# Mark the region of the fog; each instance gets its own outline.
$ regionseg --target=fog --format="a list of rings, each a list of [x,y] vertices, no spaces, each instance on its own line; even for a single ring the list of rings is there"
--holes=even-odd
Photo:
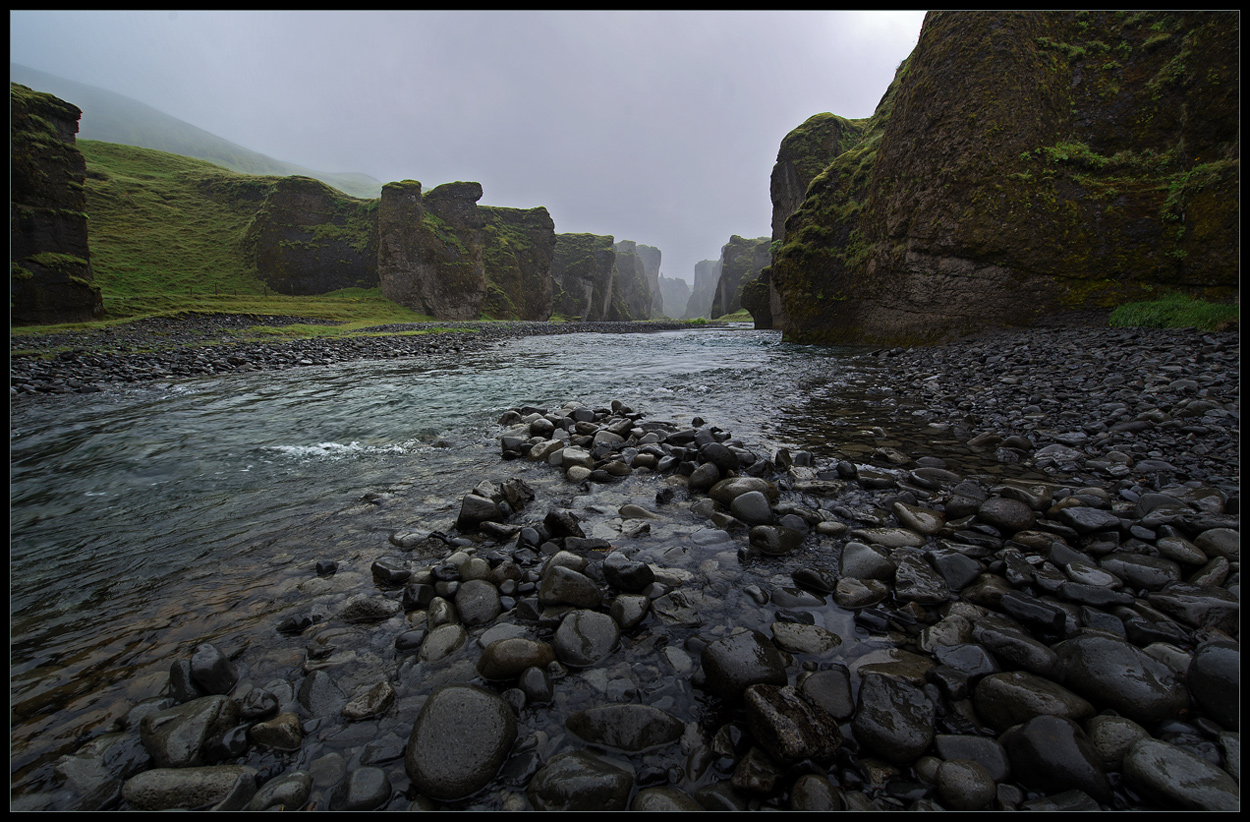
[[[319,171],[365,173],[383,182],[415,178],[427,188],[455,180],[477,180],[483,187],[482,205],[548,208],[558,231],[607,234],[661,248],[663,274],[691,280],[698,260],[715,258],[732,233],[751,238],[770,234],[769,176],[782,137],[813,114],[829,111],[852,119],[870,116],[918,36],[924,12],[10,12],[11,62],[123,94],[257,152]]]

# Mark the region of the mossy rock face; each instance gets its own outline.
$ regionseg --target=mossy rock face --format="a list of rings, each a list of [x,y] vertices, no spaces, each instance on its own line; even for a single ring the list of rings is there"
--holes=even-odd
[[[771,271],[775,321],[780,319],[790,340],[903,344],[939,341],[992,325],[1019,325],[1065,311],[1107,308],[1163,288],[1225,299],[1236,294],[1238,263],[1238,21],[1235,13],[1117,12],[936,12],[928,14],[916,50],[903,65],[859,141],[834,159],[810,184],[803,204],[789,219]]]
[[[556,291],[554,311],[566,317],[576,317],[588,322],[606,320],[612,307],[615,263],[614,238],[610,235],[580,234],[557,234],[551,271]]]
[[[546,321],[554,310],[555,283],[552,276],[552,266],[556,245],[554,223],[546,209],[541,207],[527,210],[497,207],[480,207],[485,222],[483,236],[488,292],[483,311],[493,318]]]
[[[249,234],[256,256],[257,275],[277,293],[302,296],[322,294],[346,288],[371,288],[378,285],[377,200],[359,200],[345,196],[320,181],[304,177],[286,177],[277,182],[257,214]]]
[[[482,233],[486,224],[476,204],[482,193],[478,183],[453,183],[440,186],[423,196],[420,183],[414,180],[384,185],[378,209],[378,275],[383,295],[405,307],[442,319],[461,320],[478,319],[488,292]]]
[[[85,188],[85,160],[75,145],[80,109],[53,96],[11,82],[11,324],[26,325],[89,321],[103,315],[102,294],[94,283],[89,254]]]

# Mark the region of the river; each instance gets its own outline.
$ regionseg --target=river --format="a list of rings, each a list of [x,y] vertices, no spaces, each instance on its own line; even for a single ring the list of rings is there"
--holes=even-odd
[[[499,457],[497,419],[509,406],[623,402],[649,416],[688,423],[695,415],[768,452],[812,445],[822,457],[835,452],[836,431],[874,422],[873,409],[898,402],[861,370],[845,367],[852,350],[789,345],[777,333],[740,327],[639,334],[583,334],[515,339],[461,358],[427,357],[233,375],[18,402],[11,409],[11,770],[13,795],[50,789],[50,762],[106,730],[137,701],[160,693],[172,662],[203,640],[248,653],[257,681],[294,662],[289,642],[280,647],[273,626],[302,602],[298,587],[318,559],[329,558],[356,569],[397,551],[387,540],[396,530],[451,530],[461,497],[484,478],[499,482],[513,474]],[[518,465],[527,480],[555,491],[561,480],[553,468]]]

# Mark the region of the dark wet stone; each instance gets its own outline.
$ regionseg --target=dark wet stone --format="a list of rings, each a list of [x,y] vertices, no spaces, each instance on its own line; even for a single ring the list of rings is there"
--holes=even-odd
[[[1240,809],[1239,786],[1229,774],[1189,751],[1156,739],[1147,738],[1136,742],[1124,758],[1123,770],[1126,783],[1135,791],[1163,806],[1191,810],[1235,811]]]
[[[578,519],[572,512],[565,509],[553,508],[547,514],[544,520],[544,525],[549,534],[553,537],[572,537],[585,538],[585,534],[581,528]]]
[[[878,674],[869,674],[864,677],[860,687],[858,707],[852,723],[855,735],[864,750],[896,764],[910,763],[928,747],[934,735],[935,706],[922,690],[902,680]]]
[[[852,694],[849,670],[845,666],[837,665],[826,670],[818,671],[804,677],[799,684],[799,691],[808,699],[817,704],[835,719],[845,720],[854,714],[855,704]]]
[[[654,571],[647,563],[631,559],[622,553],[614,551],[603,560],[602,567],[605,578],[609,584],[620,590],[631,592],[640,592],[653,582],[655,578]]]
[[[1036,514],[1028,505],[1018,500],[999,497],[991,497],[980,504],[977,509],[977,518],[1008,534],[1012,534],[1032,527],[1036,519]]]
[[[528,668],[520,675],[518,686],[525,695],[527,703],[534,704],[546,704],[552,700],[554,693],[554,684],[545,666]]]
[[[592,811],[626,810],[634,780],[633,775],[586,752],[578,751],[557,756],[536,773],[527,790],[527,794],[533,807],[538,810],[585,810]]]
[[[504,680],[519,677],[527,668],[544,668],[556,659],[555,649],[547,643],[520,637],[497,639],[487,645],[477,663],[477,670],[484,678],[494,680]]]
[[[937,734],[934,739],[934,749],[938,757],[944,760],[967,760],[976,762],[984,768],[993,783],[1004,781],[1010,776],[1010,767],[1006,751],[998,741],[989,737],[969,735]]]
[[[750,525],[767,525],[773,521],[773,515],[769,501],[765,494],[759,491],[749,491],[734,497],[730,506],[730,513],[736,518]]]
[[[371,567],[371,573],[376,583],[383,587],[398,587],[404,584],[412,575],[411,569],[407,568],[401,560],[383,558],[374,562]]]
[[[455,607],[462,623],[469,627],[484,625],[493,621],[502,611],[499,592],[495,585],[481,579],[472,579],[461,583],[455,592]]]
[[[544,572],[539,592],[539,601],[545,605],[568,605],[578,608],[597,608],[602,602],[603,595],[597,584],[587,576],[573,569],[560,565],[552,565]]]
[[[248,738],[254,745],[272,750],[285,751],[294,751],[299,749],[303,740],[301,724],[298,716],[293,713],[283,713],[269,720],[253,724],[248,731]]]
[[[190,674],[197,686],[206,694],[217,694],[228,695],[238,680],[238,669],[221,651],[211,644],[205,643],[196,647],[190,660]]]
[[[1113,708],[1122,715],[1146,725],[1176,717],[1189,706],[1189,698],[1183,682],[1170,667],[1127,642],[1098,635],[1086,635],[1062,642],[1055,649],[1065,685],[1098,704]]]
[[[952,597],[944,579],[920,556],[910,554],[901,557],[897,565],[895,577],[895,596],[901,602],[918,602],[933,605],[948,601]]]
[[[205,764],[207,747],[239,724],[240,717],[238,703],[222,695],[211,695],[146,715],[140,723],[140,735],[144,745],[157,768],[186,768]]]
[[[1008,753],[1015,777],[1028,787],[1049,794],[1071,789],[1081,790],[1104,805],[1111,802],[1111,789],[1096,752],[1078,725],[1070,719],[1056,716],[1037,716],[1004,737],[1004,746]]]
[[[293,810],[301,808],[308,802],[313,785],[313,779],[309,772],[300,770],[285,773],[270,780],[260,787],[250,801],[246,809],[250,811],[275,810]]]
[[[620,638],[620,628],[609,615],[589,610],[575,610],[565,616],[556,632],[553,645],[556,654],[560,661],[573,667],[587,667],[595,665],[608,657],[618,645]]]
[[[1212,642],[1202,646],[1196,651],[1187,671],[1186,680],[1194,699],[1205,713],[1226,729],[1239,731],[1239,704],[1240,700],[1239,675],[1239,645],[1231,642]]]
[[[362,767],[352,771],[334,788],[329,797],[328,808],[333,811],[353,811],[374,810],[383,806],[391,798],[392,786],[386,774],[382,769],[374,767]]]
[[[839,811],[845,809],[845,803],[840,789],[834,786],[826,776],[819,774],[803,774],[791,785],[788,806],[791,811]]]
[[[219,765],[198,767],[159,768],[142,772],[123,784],[122,795],[131,809],[149,811],[210,808],[220,810],[240,810],[247,806],[256,791],[254,768],[237,765]]]
[[[785,685],[788,681],[785,663],[776,647],[762,634],[756,631],[745,631],[712,642],[703,650],[702,667],[707,679],[708,688],[725,700],[737,700],[746,688],[755,684]]]
[[[463,497],[460,511],[456,523],[456,529],[463,532],[476,530],[483,523],[488,521],[501,522],[505,519],[505,514],[501,511],[498,503],[491,499],[471,492]]]
[[[776,761],[782,764],[790,764],[807,759],[828,764],[840,748],[841,737],[836,720],[817,703],[802,696],[793,687],[764,684],[755,684],[743,691],[748,726],[754,736]]]
[[[632,811],[702,811],[703,807],[690,795],[674,787],[663,786],[643,788],[635,795],[628,808]]]
[[[339,714],[347,699],[328,672],[316,669],[304,678],[297,693],[298,701],[313,718]]]
[[[1094,708],[1086,699],[1051,681],[1025,671],[1010,671],[990,675],[981,679],[974,689],[974,702],[977,714],[993,727],[1001,731],[1041,715],[1056,716],[1080,720],[1094,715]]]
[[[468,685],[448,685],[437,689],[427,700],[415,722],[405,752],[405,769],[417,790],[433,798],[447,800],[470,796],[486,786],[495,776],[516,739],[517,731],[514,713],[502,699],[490,691]]]
[[[997,792],[994,778],[986,768],[978,762],[965,759],[952,759],[944,762],[939,766],[936,774],[938,795],[943,807],[955,811],[971,811],[988,809],[996,798]]]
[[[566,727],[579,737],[593,744],[620,749],[633,753],[672,743],[680,738],[685,728],[684,723],[666,712],[648,705],[632,704],[613,704],[577,711],[566,720]]]
[[[750,529],[749,538],[750,545],[768,555],[783,555],[796,550],[802,546],[805,535],[799,531],[781,526],[763,525],[758,525]]]
[[[1194,628],[1213,628],[1229,635],[1237,634],[1239,626],[1239,597],[1223,587],[1203,586],[1177,582],[1166,585],[1162,590],[1149,594],[1146,599],[1153,607],[1185,624]]]
[[[1102,558],[1099,563],[1101,567],[1123,580],[1129,587],[1140,590],[1156,591],[1161,589],[1166,585],[1180,580],[1181,574],[1180,566],[1174,561],[1154,556],[1114,552]]]
[[[1073,529],[1080,534],[1089,534],[1100,531],[1119,529],[1121,524],[1119,517],[1111,511],[1085,506],[1071,506],[1059,509],[1055,514],[1055,518],[1061,523]]]

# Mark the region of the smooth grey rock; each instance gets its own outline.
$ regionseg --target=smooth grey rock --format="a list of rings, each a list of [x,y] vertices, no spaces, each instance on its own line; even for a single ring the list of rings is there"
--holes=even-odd
[[[251,742],[259,747],[281,751],[291,751],[298,750],[302,743],[303,735],[299,718],[295,713],[287,712],[268,720],[254,724],[248,730],[248,737]]]
[[[557,756],[539,770],[529,784],[527,793],[533,807],[538,810],[576,810],[595,811],[626,810],[634,780],[634,775],[585,752],[577,751]]]
[[[187,768],[205,764],[205,749],[215,739],[219,738],[239,724],[240,716],[238,704],[224,695],[212,695],[146,715],[140,723],[140,735],[144,745],[157,768]]]
[[[162,810],[214,808],[220,810],[240,810],[248,805],[256,790],[255,782],[256,770],[250,767],[235,765],[219,765],[215,766],[157,768],[140,773],[123,784],[122,797],[132,809],[152,811]]]
[[[774,622],[770,627],[778,646],[791,653],[799,653],[820,656],[828,655],[843,642],[841,638],[833,632],[821,626],[787,622]]]
[[[751,525],[763,525],[770,524],[773,520],[773,515],[769,501],[765,494],[759,491],[749,491],[735,497],[730,506],[730,513],[736,518]]]
[[[977,518],[1007,534],[1011,534],[1031,528],[1036,520],[1036,513],[1026,504],[1018,500],[1001,497],[991,497],[980,504],[977,509]]]
[[[375,810],[386,804],[392,794],[392,788],[389,778],[382,769],[375,767],[362,767],[349,772],[346,778],[333,789],[329,797],[328,808],[332,811],[356,811]]]
[[[885,551],[857,541],[850,541],[843,547],[840,563],[840,576],[863,580],[869,579],[889,581],[893,580],[896,566]]]
[[[296,810],[301,808],[308,802],[313,785],[312,775],[306,771],[298,770],[285,773],[270,780],[260,787],[247,806],[247,810],[253,811],[270,810]]]
[[[477,671],[485,678],[491,680],[506,680],[518,677],[528,668],[544,668],[556,660],[556,652],[550,644],[522,637],[511,637],[494,641],[487,645],[477,663]]]
[[[1119,772],[1122,768],[1123,758],[1136,742],[1142,739],[1149,738],[1150,734],[1139,724],[1123,717],[1108,715],[1100,715],[1089,718],[1085,724],[1085,732],[1098,755],[1105,770]]]
[[[630,803],[629,810],[634,811],[701,811],[705,809],[690,795],[674,787],[661,786],[644,788],[639,791]]]
[[[344,717],[353,721],[381,715],[386,712],[395,701],[396,695],[394,687],[386,680],[377,683],[367,690],[348,701],[342,711]]]
[[[1113,708],[1120,714],[1145,725],[1179,716],[1189,705],[1189,698],[1183,682],[1170,668],[1127,642],[1100,635],[1084,635],[1065,641],[1055,646],[1064,685],[1096,703]]]
[[[1052,794],[1071,789],[1081,790],[1103,805],[1111,802],[1111,788],[1096,752],[1078,725],[1068,718],[1044,715],[1029,720],[1004,737],[1004,746],[1009,755],[1013,772],[1018,780],[1027,786],[1044,793]]]
[[[496,694],[481,688],[465,685],[447,685],[438,689],[428,698],[415,722],[405,750],[405,769],[417,790],[435,799],[450,800],[470,796],[483,788],[494,778],[516,740],[517,728],[512,709]]]
[[[575,610],[565,616],[556,632],[553,644],[557,658],[562,662],[573,667],[590,667],[607,658],[618,645],[620,638],[620,628],[609,615],[589,610]]]
[[[495,585],[482,579],[470,579],[461,583],[455,594],[455,607],[462,623],[469,628],[490,623],[503,611],[499,593]]]
[[[725,700],[736,701],[749,686],[762,683],[784,686],[788,682],[785,663],[776,647],[762,634],[756,631],[744,631],[709,643],[703,652],[702,665],[709,689]]]
[[[1186,749],[1152,738],[1139,740],[1124,757],[1123,770],[1125,781],[1132,789],[1166,806],[1195,810],[1236,811],[1240,809],[1238,784],[1227,773]]]
[[[995,728],[1001,731],[1041,715],[1057,716],[1081,720],[1094,714],[1094,707],[1082,697],[1051,681],[1025,671],[1010,671],[989,675],[979,681],[973,690],[974,704],[978,715]]]
[[[596,583],[588,577],[573,569],[559,565],[550,565],[544,572],[539,592],[539,602],[545,605],[569,605],[575,608],[597,608],[602,602],[602,593]]]
[[[649,705],[633,704],[612,704],[578,711],[572,714],[566,722],[566,727],[579,737],[591,743],[624,750],[633,753],[668,744],[681,738],[686,726],[671,714]]]
[[[858,707],[852,723],[856,738],[865,750],[896,764],[910,763],[926,750],[933,738],[936,709],[924,691],[902,680],[874,673],[865,675],[860,686]]]
[[[437,662],[445,658],[461,648],[467,643],[468,634],[464,626],[454,623],[440,625],[433,629],[422,644],[418,657],[424,662]]]
[[[1193,656],[1186,675],[1186,682],[1195,700],[1205,713],[1226,729],[1239,731],[1240,678],[1239,653],[1239,644],[1228,642],[1211,642],[1200,647]]]
[[[237,667],[218,649],[212,644],[205,643],[196,647],[190,661],[190,671],[191,677],[204,694],[210,695],[215,694],[228,695],[234,688],[239,676]]]
[[[995,780],[987,769],[978,762],[964,759],[955,759],[942,762],[938,767],[936,777],[939,797],[943,806],[949,810],[964,811],[981,810],[989,808],[997,794]]]

